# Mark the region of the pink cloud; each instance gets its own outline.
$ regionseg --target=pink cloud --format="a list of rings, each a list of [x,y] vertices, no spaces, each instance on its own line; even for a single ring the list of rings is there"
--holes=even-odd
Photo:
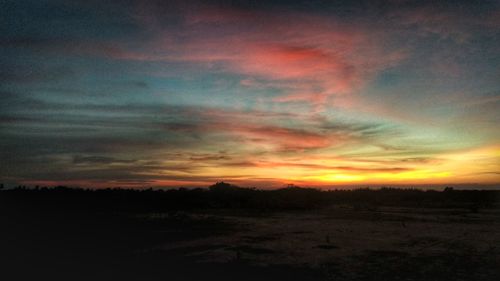
[[[242,127],[244,128],[236,128],[236,132],[256,142],[262,142],[274,144],[278,144],[281,148],[286,149],[315,149],[328,147],[334,144],[335,140],[332,136],[310,132],[279,127],[266,127],[248,128]]]
[[[274,100],[276,102],[308,102],[325,105],[332,101],[331,96],[352,94],[367,84],[378,71],[390,67],[404,58],[404,53],[399,50],[388,50],[383,45],[384,33],[361,26],[343,24],[333,18],[297,13],[272,13],[263,11],[231,9],[206,6],[198,9],[180,9],[181,23],[175,27],[159,24],[161,16],[150,7],[147,13],[142,6],[138,17],[143,25],[155,31],[155,38],[143,43],[141,48],[124,52],[115,52],[115,58],[122,59],[156,61],[177,61],[224,72],[242,75],[242,85],[246,87],[261,87],[271,85],[282,90],[283,96]]]
[[[311,149],[318,149],[332,147],[341,144],[353,137],[350,134],[353,129],[346,125],[343,128],[341,124],[337,129],[326,130],[321,128],[324,120],[317,120],[306,115],[295,114],[291,113],[278,113],[254,111],[245,112],[233,110],[207,109],[200,112],[192,112],[202,120],[201,125],[193,125],[189,123],[179,123],[169,124],[164,127],[167,130],[175,131],[181,134],[186,134],[203,135],[210,139],[217,139],[217,136],[222,136],[226,139],[231,139],[241,143],[245,143],[247,148],[254,148],[263,149],[266,151],[301,151]],[[283,123],[288,123],[291,119],[295,120],[292,126],[283,125]],[[302,127],[306,126],[307,129],[298,129],[294,126]]]
[[[329,147],[338,143],[341,138],[333,134],[325,134],[309,131],[289,128],[278,126],[270,126],[247,123],[225,122],[214,122],[204,125],[201,130],[215,134],[222,134],[229,135],[252,146],[260,146],[265,147],[269,150],[294,150],[317,149]]]

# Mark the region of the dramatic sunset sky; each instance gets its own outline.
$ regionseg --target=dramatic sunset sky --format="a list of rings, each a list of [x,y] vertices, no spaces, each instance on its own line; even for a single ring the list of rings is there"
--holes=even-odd
[[[87,187],[204,186],[220,180],[246,186],[279,187],[289,183],[316,187],[400,185],[500,185],[500,1],[295,1],[86,1],[2,0],[0,5],[0,182],[6,184],[83,186]]]

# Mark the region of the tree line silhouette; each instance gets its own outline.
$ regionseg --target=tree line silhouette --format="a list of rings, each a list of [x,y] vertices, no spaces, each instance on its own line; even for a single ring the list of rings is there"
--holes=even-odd
[[[384,188],[377,189],[331,190],[327,191],[290,185],[284,188],[272,190],[261,190],[254,188],[245,188],[223,182],[218,182],[207,189],[201,188],[189,189],[185,188],[171,189],[127,189],[119,188],[97,189],[70,188],[65,186],[28,188],[23,186],[11,189],[3,188],[0,192],[0,205],[6,207],[14,207],[19,210],[28,208],[33,211],[33,208],[79,210],[105,210],[139,212],[160,212],[164,211],[215,208],[277,210],[294,210],[319,208],[334,205],[341,205],[358,210],[374,210],[382,206],[449,208],[468,208],[472,212],[476,212],[483,208],[496,207],[500,205],[500,191],[490,190],[458,190],[448,187],[441,191],[431,190]]]

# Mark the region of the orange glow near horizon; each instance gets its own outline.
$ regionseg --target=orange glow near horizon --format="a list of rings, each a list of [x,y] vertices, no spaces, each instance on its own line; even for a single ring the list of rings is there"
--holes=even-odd
[[[193,180],[183,173],[166,171],[161,173],[145,173],[144,176],[153,178],[163,176],[175,178],[181,178],[185,176],[187,180],[156,180],[151,186],[156,187],[207,186],[217,181],[226,181],[245,186],[278,187],[291,183],[302,186],[324,187],[339,185],[352,185],[356,186],[371,185],[404,185],[465,184],[469,183],[488,184],[493,184],[499,181],[499,173],[486,174],[499,166],[500,146],[488,146],[476,149],[440,155],[439,161],[431,165],[427,163],[408,163],[397,168],[391,167],[392,162],[372,159],[370,161],[362,162],[338,158],[333,160],[316,156],[309,161],[305,159],[281,162],[268,160],[261,160],[253,162],[239,162],[229,161],[224,165],[207,163],[198,169],[197,176],[199,180]],[[74,186],[108,187],[112,186],[133,187],[145,187],[140,183],[128,182],[70,181],[27,181],[23,184],[46,186],[52,186],[62,184]],[[185,162],[179,161],[176,165],[189,164],[189,159]],[[164,165],[168,167],[171,163],[165,162]]]
[[[490,146],[477,149],[438,156],[441,160],[430,168],[428,162],[422,165],[411,163],[402,168],[390,168],[387,163],[374,165],[371,160],[365,163],[357,163],[351,160],[332,160],[315,157],[309,161],[302,160],[298,161],[282,162],[263,161],[244,163],[229,163],[225,166],[217,165],[206,165],[199,170],[197,176],[200,180],[174,180],[157,180],[151,186],[156,187],[207,186],[217,181],[226,181],[243,185],[257,185],[261,187],[278,187],[292,183],[299,185],[316,187],[342,185],[353,185],[358,186],[369,185],[400,184],[404,185],[465,184],[470,183],[493,184],[499,181],[499,174],[484,175],[489,171],[498,167],[498,161],[500,154],[500,146]],[[135,187],[145,187],[140,183],[85,181],[27,181],[23,184],[46,186],[52,186],[62,184],[73,186],[108,187],[112,186]],[[185,174],[166,171],[160,174],[154,173],[143,174],[150,177],[167,176],[181,177]]]
[[[206,186],[221,180],[242,186],[279,187],[288,184],[311,187],[384,185],[481,184],[500,185],[500,85],[498,77],[499,31],[497,7],[491,2],[456,5],[391,1],[367,10],[359,4],[300,1],[293,5],[270,1],[256,1],[252,4],[229,1],[200,3],[175,1],[132,1],[132,5],[89,5],[55,3],[45,10],[12,1],[13,16],[5,18],[12,30],[0,44],[0,52],[7,54],[0,77],[0,108],[1,146],[0,182],[10,185],[65,185],[91,187],[152,187]],[[18,15],[33,15],[33,20],[19,22]],[[55,19],[37,23],[52,13]]]

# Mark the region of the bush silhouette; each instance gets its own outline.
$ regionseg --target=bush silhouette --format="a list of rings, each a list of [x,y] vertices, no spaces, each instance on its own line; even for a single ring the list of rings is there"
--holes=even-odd
[[[11,189],[3,188],[0,192],[0,206],[11,203],[19,208],[19,199],[26,203],[22,206],[33,206],[37,208],[64,209],[82,209],[109,210],[133,212],[168,212],[176,210],[184,210],[206,208],[235,208],[263,210],[308,209],[327,207],[333,205],[352,206],[355,210],[374,212],[380,207],[389,206],[448,208],[463,208],[475,213],[481,209],[499,206],[500,191],[490,190],[479,190],[428,191],[413,189],[394,189],[388,188],[376,190],[372,189],[344,190],[321,191],[316,189],[293,186],[272,190],[260,190],[253,188],[240,187],[226,182],[221,181],[212,185],[207,189],[200,188],[194,189],[183,188],[162,190],[152,189],[137,190],[116,188],[102,189],[92,189],[70,188],[62,186],[51,188],[42,187],[37,189],[21,186]]]

